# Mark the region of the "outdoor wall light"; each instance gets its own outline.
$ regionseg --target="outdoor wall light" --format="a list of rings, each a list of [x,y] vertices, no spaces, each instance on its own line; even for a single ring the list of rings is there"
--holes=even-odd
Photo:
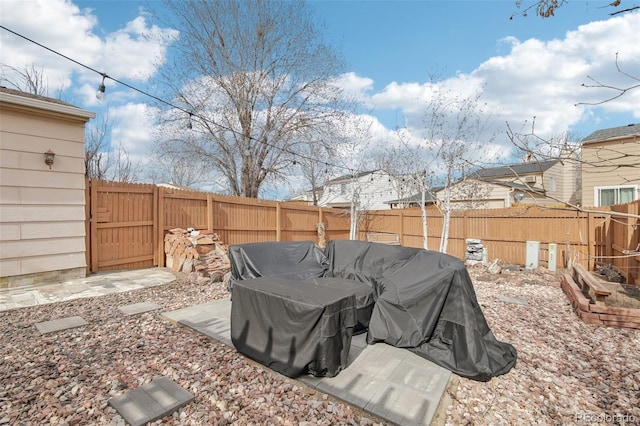
[[[96,98],[99,100],[103,100],[105,95],[105,92],[106,88],[104,83],[106,76],[107,75],[103,75],[103,78],[101,83],[96,94]]]
[[[55,154],[50,148],[48,151],[44,153],[45,160],[44,158],[44,160],[45,164],[49,166],[49,168],[50,170],[54,162]]]
[[[525,194],[521,192],[517,192],[519,193],[514,194],[514,199],[517,203],[521,202],[525,198]]]

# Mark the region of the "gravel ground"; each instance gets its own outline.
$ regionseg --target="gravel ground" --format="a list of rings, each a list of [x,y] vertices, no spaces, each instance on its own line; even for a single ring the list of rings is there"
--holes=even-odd
[[[246,359],[230,348],[162,318],[157,311],[127,318],[116,310],[119,306],[150,300],[171,311],[228,296],[223,284],[199,285],[180,280],[173,284],[126,293],[0,312],[0,425],[84,424],[118,425],[124,422],[107,403],[109,398],[150,382],[155,375],[166,375],[197,396],[195,401],[157,424],[195,425],[254,424],[288,424],[292,425],[331,424],[381,425],[380,420],[301,384],[274,373]],[[555,278],[541,273],[503,271],[500,275],[490,275],[482,268],[471,268],[478,297],[490,325],[499,340],[512,343],[518,351],[519,361],[511,372],[485,383],[460,378],[447,391],[449,402],[446,412],[446,423],[451,425],[572,424],[640,424],[640,331],[585,325],[576,317],[561,289],[547,285]],[[78,314],[90,323],[86,327],[41,336],[33,323]],[[499,296],[526,299],[527,305],[504,302]]]
[[[530,425],[604,424],[640,425],[640,330],[587,325],[576,317],[562,289],[548,285],[557,279],[551,275],[543,272],[504,271],[499,275],[489,275],[485,270],[470,268],[478,299],[491,328],[498,340],[512,343],[518,351],[518,363],[507,375],[497,377],[485,384],[461,378],[456,388],[447,390],[452,402],[447,409],[447,424],[454,425],[476,424],[481,425]],[[500,300],[499,295],[528,300],[526,305],[507,303]]]

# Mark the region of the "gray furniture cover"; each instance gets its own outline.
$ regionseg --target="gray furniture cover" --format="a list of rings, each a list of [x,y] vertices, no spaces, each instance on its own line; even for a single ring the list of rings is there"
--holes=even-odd
[[[235,286],[245,280],[272,273],[274,278],[284,276],[290,279],[283,291],[305,282],[304,289],[295,288],[308,296],[321,298],[320,294],[330,294],[336,289],[344,290],[356,298],[357,327],[368,329],[367,340],[369,344],[381,342],[408,349],[464,377],[482,381],[507,372],[516,364],[516,351],[511,345],[497,341],[487,324],[476,297],[471,280],[463,263],[454,257],[434,251],[358,241],[337,241],[329,242],[324,254],[309,246],[313,242],[279,243],[259,243],[246,250],[243,245],[230,247],[230,257],[234,280],[233,305],[237,304]],[[281,326],[278,332],[288,335],[289,353],[302,351],[292,344],[301,340],[295,330]],[[276,317],[273,326],[297,321],[296,316],[283,310],[271,310]],[[287,363],[290,356],[280,359],[280,363]],[[308,371],[319,371],[313,367]]]
[[[231,337],[234,345],[238,351],[278,372],[290,377],[295,377],[305,373],[310,373],[316,376],[334,376],[347,365],[347,361],[353,329],[356,323],[355,297],[350,289],[332,288],[330,292],[310,281],[303,281],[277,277],[262,277],[235,282],[233,289],[231,320]]]
[[[369,344],[381,341],[397,347],[405,348],[461,376],[480,381],[487,381],[495,376],[507,373],[516,363],[516,350],[512,345],[497,341],[489,327],[477,301],[472,282],[462,261],[451,256],[437,252],[421,250],[409,259],[393,263],[376,279],[377,297],[370,321],[367,338]]]
[[[356,298],[357,322],[354,333],[366,332],[374,301],[372,284],[364,280],[350,280],[351,275],[347,274],[342,280],[342,274],[334,274],[328,269],[330,265],[324,252],[313,241],[294,241],[290,242],[269,242],[235,245],[229,246],[229,255],[232,276],[228,283],[230,292],[237,281],[260,277],[280,277],[295,280],[312,280],[316,285],[326,287],[341,289],[350,289]]]
[[[301,241],[299,242],[280,242],[252,243],[230,246],[228,252],[231,265],[231,278],[228,283],[230,291],[237,280],[241,280],[266,276],[271,277],[283,277],[293,279],[306,279],[323,276],[328,266],[325,254],[317,245],[310,241]]]

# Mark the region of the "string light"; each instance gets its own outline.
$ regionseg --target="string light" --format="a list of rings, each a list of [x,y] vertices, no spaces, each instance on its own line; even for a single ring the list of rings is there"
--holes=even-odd
[[[63,54],[12,30],[0,24],[0,28],[13,34],[50,52],[74,63],[82,67],[102,76],[102,81],[95,96],[102,101],[106,88],[104,84],[105,79],[109,79],[130,89],[170,107],[190,115],[190,119],[195,116],[195,117],[205,123],[211,124],[223,130],[231,132],[239,135],[243,135],[236,130],[208,119],[198,114],[193,113],[181,107],[135,87],[125,82],[121,81]],[[249,140],[253,141],[278,150],[291,156],[314,162],[318,162],[318,160],[309,156],[291,151],[291,150],[248,136]],[[332,164],[333,167],[349,171],[354,177],[357,170],[347,166]],[[294,166],[297,162],[293,160]],[[324,164],[328,166],[329,162]]]
[[[104,83],[107,76],[106,74],[102,74],[103,78],[101,83],[96,94],[96,98],[101,101],[104,99],[106,87]]]

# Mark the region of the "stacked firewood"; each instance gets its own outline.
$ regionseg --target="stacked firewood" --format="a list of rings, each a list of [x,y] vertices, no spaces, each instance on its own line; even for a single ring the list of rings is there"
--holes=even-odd
[[[183,272],[189,275],[189,279],[198,282],[218,282],[223,280],[230,270],[230,265],[228,257],[228,246],[223,243],[215,232],[210,230],[200,230],[173,228],[165,235],[164,246],[166,257],[166,266],[177,272]]]

